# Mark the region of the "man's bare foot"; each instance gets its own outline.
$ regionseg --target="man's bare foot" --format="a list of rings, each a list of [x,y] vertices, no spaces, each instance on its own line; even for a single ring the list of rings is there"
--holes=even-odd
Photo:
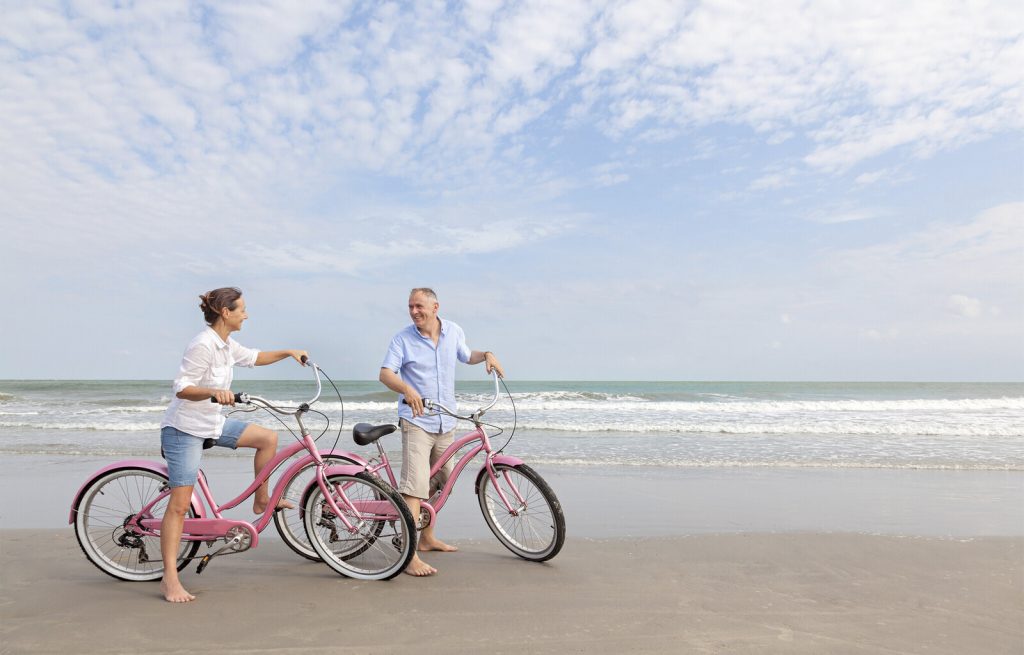
[[[445,543],[435,538],[424,538],[422,535],[417,545],[417,550],[426,552],[427,551],[454,552],[458,551],[457,547]]]
[[[424,577],[433,575],[437,573],[437,569],[424,562],[419,556],[414,554],[414,555],[407,567],[405,568],[404,573],[418,577]]]
[[[269,502],[269,499],[262,501],[254,501],[253,510],[255,514],[263,514]],[[288,500],[283,499],[279,501],[276,510],[287,509],[295,509],[296,506]]]
[[[179,581],[168,585],[167,581],[161,581],[161,591],[166,601],[174,603],[183,603],[193,601],[196,597],[185,590]]]

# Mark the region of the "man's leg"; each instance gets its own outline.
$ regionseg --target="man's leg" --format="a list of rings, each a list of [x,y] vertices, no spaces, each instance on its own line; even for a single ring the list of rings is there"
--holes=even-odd
[[[435,536],[435,521],[421,531],[417,549],[423,551],[455,552],[459,549],[442,541]],[[430,453],[430,464],[431,470],[454,440],[454,430],[436,436]],[[455,463],[454,458],[449,460],[436,476],[436,484],[440,487],[444,486],[451,474]],[[435,491],[430,488],[430,492]]]
[[[419,519],[421,497],[426,497],[429,487],[430,452],[433,440],[429,434],[408,420],[400,419],[403,441],[403,459],[399,490],[411,511],[414,522],[418,523]],[[404,572],[411,575],[420,577],[434,575],[438,570],[422,560],[416,552]]]
[[[161,523],[161,550],[164,566],[164,572],[161,589],[165,599],[170,602],[190,602],[196,597],[185,590],[179,579],[177,568],[177,560],[183,528],[184,517],[190,506],[193,486],[179,486],[171,489],[169,502]]]
[[[418,553],[414,553],[413,557],[404,572],[411,575],[419,577],[429,576],[437,573],[437,569],[428,564],[419,557]],[[413,515],[414,520],[418,521],[420,509],[420,498],[403,494],[405,501]],[[421,533],[420,539],[424,538]]]

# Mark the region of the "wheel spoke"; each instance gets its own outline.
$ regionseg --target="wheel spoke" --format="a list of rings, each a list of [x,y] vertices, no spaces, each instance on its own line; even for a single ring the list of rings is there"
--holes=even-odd
[[[481,509],[488,524],[495,536],[511,551],[524,558],[540,561],[552,558],[559,551],[564,539],[564,522],[559,504],[552,491],[538,475],[526,466],[510,467],[506,465],[496,465],[498,474],[495,481],[488,475],[482,476],[478,491]],[[505,504],[502,496],[512,505],[511,511]],[[524,499],[520,505],[518,498]]]
[[[157,580],[164,574],[158,537],[135,535],[124,527],[128,519],[136,515],[164,490],[166,479],[161,474],[145,469],[124,469],[106,474],[87,488],[80,502],[75,521],[76,536],[84,553],[97,567],[112,576],[127,580]],[[183,567],[199,547],[198,542],[183,542],[179,546],[178,567]],[[162,499],[147,512],[155,517],[161,516],[166,500]],[[196,516],[195,507],[190,507],[188,516]],[[141,561],[144,551],[148,561]]]
[[[344,489],[344,494],[336,494],[335,501],[351,528],[329,509],[321,490],[317,488],[305,502],[306,528],[314,548],[329,566],[341,574],[364,579],[385,579],[398,574],[407,564],[413,553],[414,543],[411,539],[412,520],[404,503],[394,492],[366,474],[352,476],[331,476],[331,489]],[[359,507],[378,506],[383,500],[388,510],[382,514],[371,511],[359,511]]]

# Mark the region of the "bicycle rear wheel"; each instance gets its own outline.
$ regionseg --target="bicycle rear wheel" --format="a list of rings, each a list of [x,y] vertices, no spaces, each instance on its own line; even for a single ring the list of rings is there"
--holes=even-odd
[[[479,505],[488,526],[500,542],[511,551],[522,558],[539,562],[548,560],[557,555],[563,545],[565,537],[565,520],[559,501],[550,487],[537,472],[525,465],[511,466],[503,464],[494,464],[496,477],[502,492],[514,509],[511,513],[502,500],[490,476],[485,473],[478,478],[477,489]]]
[[[288,483],[282,498],[295,505],[294,509],[281,509],[274,513],[275,526],[286,545],[299,555],[311,560],[321,559],[310,543],[304,525],[304,513],[305,499],[303,495],[315,478],[316,463],[312,461],[308,466],[301,468]],[[332,454],[324,454],[323,458],[328,466],[343,464],[358,464],[355,461],[343,456]],[[299,451],[302,456],[306,455],[305,451]]]
[[[143,468],[125,468],[109,472],[96,480],[83,493],[75,518],[75,534],[81,549],[89,560],[102,571],[116,578],[131,581],[150,581],[162,578],[164,570],[159,537],[142,535],[125,525],[144,507],[166,490],[167,478],[159,473]],[[180,572],[192,559],[199,547],[199,541],[181,541],[177,557],[177,568]],[[168,494],[147,511],[147,517],[162,517],[169,499]],[[191,505],[187,517],[197,517],[196,507]]]
[[[352,531],[330,510],[322,491],[318,485],[313,486],[304,503],[304,518],[307,535],[314,549],[323,561],[337,572],[348,577],[366,580],[387,580],[399,574],[408,564],[415,552],[416,534],[411,514],[403,499],[387,483],[364,472],[353,475],[331,475],[328,479],[329,488],[334,491],[335,502],[353,527]]]

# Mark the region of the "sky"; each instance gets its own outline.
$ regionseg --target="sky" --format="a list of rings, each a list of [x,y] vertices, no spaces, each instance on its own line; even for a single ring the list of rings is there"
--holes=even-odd
[[[235,338],[251,348],[304,348],[336,379],[375,379],[390,336],[408,324],[408,289],[433,286],[444,317],[463,325],[471,348],[496,352],[510,379],[1024,381],[1024,2],[577,1],[357,2],[307,0],[0,2],[0,293],[0,378],[172,379],[186,344],[203,326],[197,295],[223,285],[243,288],[250,318]],[[300,367],[282,362],[237,377],[302,378]],[[483,370],[465,369],[463,379],[483,379]]]

